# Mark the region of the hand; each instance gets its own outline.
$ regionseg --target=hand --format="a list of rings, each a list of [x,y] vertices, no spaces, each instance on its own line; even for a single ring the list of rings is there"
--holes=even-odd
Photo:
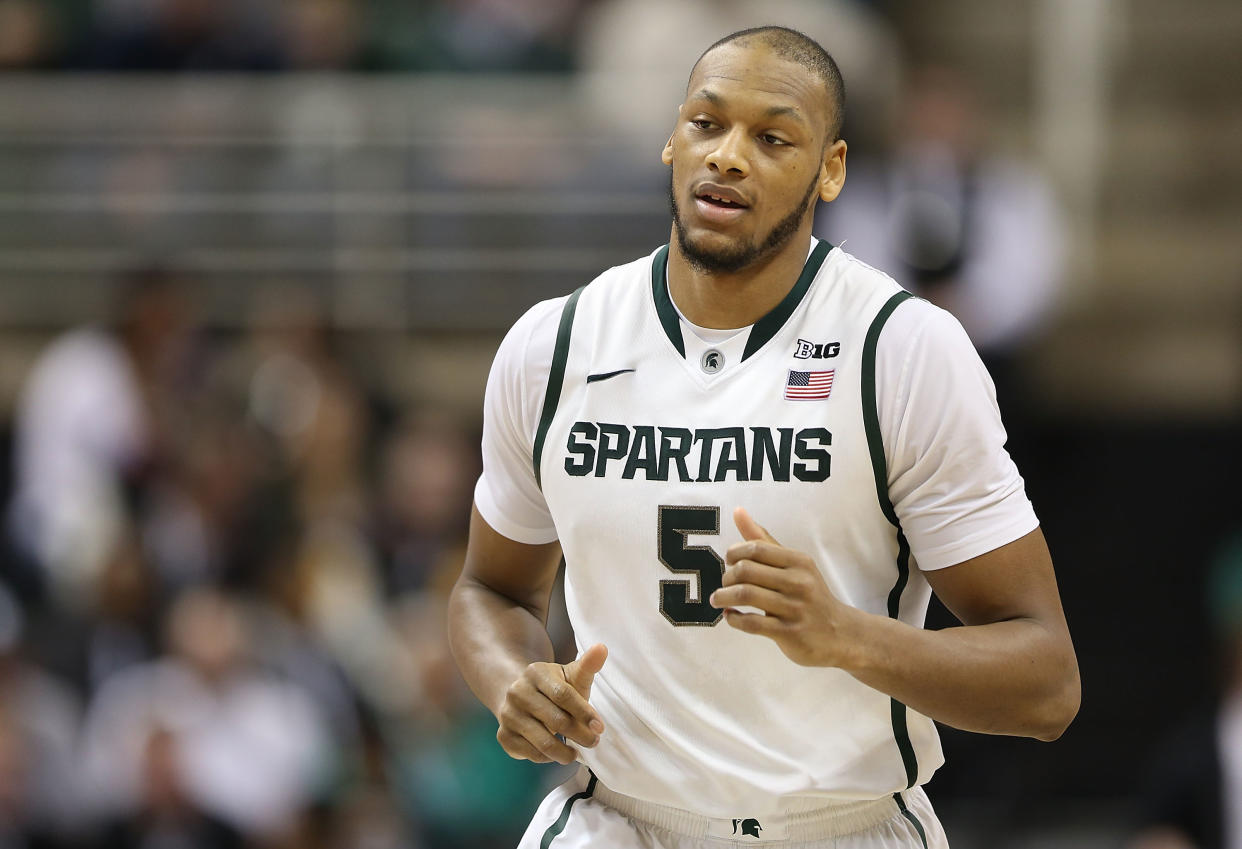
[[[728,548],[722,588],[713,592],[709,600],[713,606],[726,609],[726,621],[734,629],[771,638],[788,658],[803,666],[846,666],[846,657],[853,642],[844,635],[860,612],[838,600],[831,592],[814,562],[808,555],[781,545],[742,508],[734,510],[734,521],[744,540]],[[741,605],[760,609],[763,613],[745,613],[732,609]]]
[[[607,648],[600,643],[590,647],[568,665],[538,661],[528,665],[520,678],[510,686],[498,714],[500,726],[496,738],[507,754],[516,759],[527,759],[537,763],[556,762],[567,765],[576,759],[576,751],[556,735],[588,748],[595,746],[604,730],[602,720],[588,701],[593,680],[607,659]]]

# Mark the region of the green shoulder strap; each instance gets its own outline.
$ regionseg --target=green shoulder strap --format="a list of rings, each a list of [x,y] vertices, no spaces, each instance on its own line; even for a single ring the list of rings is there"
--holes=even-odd
[[[574,317],[578,300],[585,286],[571,293],[563,308],[558,329],[550,372],[539,423],[533,447],[533,467],[537,485],[542,489],[541,474],[541,465],[543,449],[548,431],[555,414],[561,395]]]

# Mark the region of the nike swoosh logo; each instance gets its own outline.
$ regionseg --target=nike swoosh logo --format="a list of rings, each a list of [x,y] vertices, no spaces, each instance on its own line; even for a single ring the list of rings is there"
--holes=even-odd
[[[586,383],[590,383],[607,380],[613,377],[626,373],[636,372],[635,368],[627,368],[605,373],[593,374],[589,374],[586,378]]]

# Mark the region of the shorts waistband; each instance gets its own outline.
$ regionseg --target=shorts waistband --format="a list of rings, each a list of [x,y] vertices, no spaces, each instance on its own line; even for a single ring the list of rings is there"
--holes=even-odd
[[[754,817],[741,810],[736,817],[712,818],[623,795],[608,788],[584,767],[575,778],[583,790],[593,781],[592,797],[627,817],[686,837],[744,841],[748,844],[786,841],[807,842],[841,837],[870,829],[889,819],[903,815],[896,796],[852,802],[829,802],[822,807],[786,814],[770,814]]]

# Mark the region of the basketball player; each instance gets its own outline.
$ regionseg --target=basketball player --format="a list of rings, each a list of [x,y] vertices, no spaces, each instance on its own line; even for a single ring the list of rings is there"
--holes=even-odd
[[[723,843],[850,847],[945,847],[944,833],[921,788],[943,760],[933,720],[980,732],[1056,739],[1078,711],[1080,681],[1048,551],[1017,471],[1007,454],[992,385],[959,324],[948,314],[905,293],[888,277],[811,235],[814,203],[836,198],[846,177],[842,84],[835,64],[816,42],[791,30],[770,27],[733,34],[710,48],[697,62],[662,160],[671,167],[672,239],[647,257],[610,270],[572,295],[537,305],[515,324],[499,350],[487,387],[483,455],[465,568],[450,601],[450,639],[464,677],[499,720],[498,741],[515,758],[583,764],[576,777],[546,797],[520,845],[534,847],[704,847]],[[564,667],[555,663],[544,620],[560,553],[566,560],[566,601],[581,653]],[[932,590],[965,625],[933,633],[921,627]]]

